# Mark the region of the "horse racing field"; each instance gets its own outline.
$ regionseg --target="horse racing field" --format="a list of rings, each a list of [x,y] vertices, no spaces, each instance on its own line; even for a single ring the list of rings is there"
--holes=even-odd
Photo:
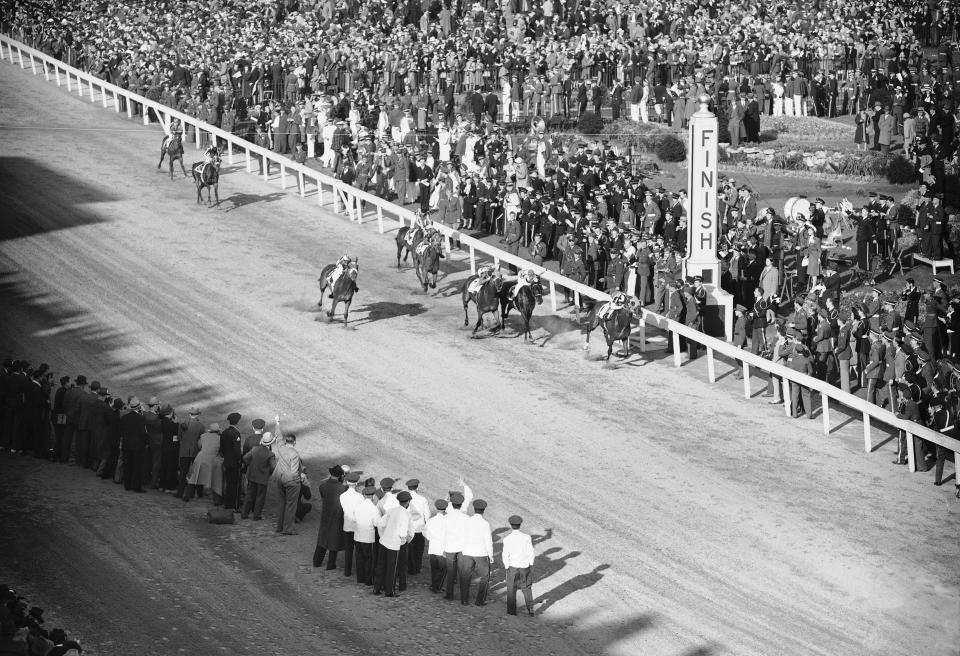
[[[960,506],[949,489],[892,465],[892,442],[864,455],[859,421],[849,421],[826,438],[819,421],[791,420],[763,398],[745,399],[728,363],[718,365],[719,382],[708,384],[702,359],[675,370],[664,357],[662,336],[611,369],[580,353],[580,338],[567,310],[550,317],[547,303],[533,316],[535,346],[514,338],[515,322],[503,335],[472,339],[463,325],[458,286],[468,273],[458,255],[445,262],[438,290],[422,294],[409,267],[396,272],[392,235],[378,235],[375,222],[358,226],[255,176],[224,162],[218,209],[197,205],[191,181],[156,170],[161,134],[4,63],[0,64],[0,308],[0,354],[49,362],[55,371],[99,380],[117,392],[159,396],[181,410],[196,402],[209,422],[237,409],[249,420],[281,411],[286,429],[296,431],[314,483],[337,461],[380,477],[419,478],[427,497],[443,496],[462,477],[489,505],[487,517],[498,530],[516,512],[536,539],[538,617],[506,617],[501,569],[495,570],[493,602],[483,608],[446,602],[427,592],[424,573],[397,599],[376,598],[341,575],[310,567],[318,515],[314,511],[291,538],[273,534],[276,498],[271,489],[265,520],[218,527],[205,523],[206,500],[187,504],[157,492],[134,496],[75,467],[2,454],[0,462],[0,577],[46,608],[48,618],[81,636],[89,654],[288,654],[334,650],[346,654],[523,654],[929,656],[956,654],[960,637]],[[348,327],[322,321],[315,309],[318,271],[346,252],[360,259],[359,287]],[[200,156],[188,144],[187,165]]]

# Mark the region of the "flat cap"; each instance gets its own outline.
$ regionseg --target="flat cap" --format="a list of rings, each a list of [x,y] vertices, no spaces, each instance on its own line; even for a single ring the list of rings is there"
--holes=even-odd
[[[368,486],[363,489],[362,494],[365,496],[371,497],[376,495],[376,488],[372,486]]]
[[[265,428],[265,420],[257,418],[259,419],[254,419],[251,423],[252,427],[257,430],[261,430]]]
[[[482,512],[486,509],[487,505],[486,501],[482,499],[477,499],[473,501],[473,506],[474,510],[478,512]]]
[[[437,499],[434,503],[435,507],[439,510],[443,510],[447,508],[448,504],[448,501],[444,499]]]
[[[351,483],[355,483],[359,482],[360,478],[360,472],[351,472],[345,476],[345,480]]]
[[[406,487],[409,489],[415,489],[419,486],[420,482],[419,480],[414,478],[415,479],[410,479],[406,481]]]
[[[412,495],[407,491],[401,491],[397,496],[397,500],[401,503],[408,502],[412,500]]]
[[[386,477],[380,480],[380,486],[383,488],[392,488],[395,482],[393,478]]]
[[[513,515],[508,518],[508,523],[513,527],[519,527],[522,523],[522,518],[518,515]]]
[[[455,505],[463,504],[464,500],[464,497],[462,493],[454,491],[450,493],[450,502]]]

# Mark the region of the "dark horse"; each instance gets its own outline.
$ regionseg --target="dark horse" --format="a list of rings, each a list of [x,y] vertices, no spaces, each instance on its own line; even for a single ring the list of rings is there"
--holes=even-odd
[[[461,289],[462,300],[465,317],[464,326],[469,326],[468,305],[471,301],[476,304],[478,311],[478,317],[473,331],[475,335],[482,324],[484,314],[491,313],[497,314],[501,306],[499,295],[503,282],[499,276],[495,276],[485,282],[477,292],[469,292],[470,284],[479,277],[474,274],[465,280]],[[498,330],[502,325],[501,319],[494,330]]]
[[[425,293],[428,287],[435,289],[437,285],[437,278],[440,266],[440,261],[443,257],[440,235],[436,233],[426,244],[422,241],[414,251],[413,256],[416,274]]]
[[[213,158],[211,162],[195,162],[192,166],[193,177],[197,190],[197,202],[202,203],[202,190],[206,187],[208,191],[208,195],[207,204],[211,205],[210,190],[212,188],[216,201],[219,206],[218,186],[221,158],[219,152],[216,148],[211,147],[207,152],[210,152]]]
[[[348,321],[349,309],[353,296],[357,290],[358,262],[354,262],[343,273],[332,286],[330,297],[332,301],[331,309],[325,314],[333,320],[336,306],[341,300],[344,304],[344,327]],[[337,265],[331,264],[324,267],[318,280],[321,292],[321,298],[318,304],[322,312],[324,305],[324,293],[330,285],[329,277]]]
[[[633,300],[630,305],[613,311],[608,317],[601,321],[597,314],[606,303],[595,303],[588,316],[582,330],[585,336],[584,351],[589,352],[590,335],[598,326],[602,327],[608,348],[605,360],[609,362],[613,349],[614,341],[622,341],[625,349],[622,355],[617,354],[621,357],[628,357],[630,352],[630,336],[632,329],[632,320],[634,316]]]
[[[501,318],[500,328],[502,329],[511,308],[516,308],[520,315],[523,323],[523,330],[516,335],[519,336],[522,332],[525,342],[532,338],[530,330],[530,320],[536,306],[542,303],[543,297],[543,285],[538,281],[520,288],[516,298],[511,300],[509,296],[510,291],[518,284],[514,280],[503,284],[499,294]]]
[[[403,226],[398,231],[395,239],[397,248],[397,269],[401,269],[401,254],[403,257],[403,262],[407,261],[408,256],[413,253],[423,238],[423,232],[421,229],[410,244],[406,239],[407,236],[413,228],[408,226]]]
[[[188,175],[184,167],[183,157],[184,153],[181,134],[175,132],[165,137],[161,145],[160,158],[157,168],[160,169],[165,158],[169,156],[169,169],[170,179],[174,180],[174,162],[178,160],[185,178]]]

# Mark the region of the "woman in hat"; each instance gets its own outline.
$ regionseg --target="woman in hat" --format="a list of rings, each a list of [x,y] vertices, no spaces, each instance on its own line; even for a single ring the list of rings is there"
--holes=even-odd
[[[203,489],[207,488],[212,492],[214,504],[220,505],[223,488],[222,473],[222,458],[219,454],[220,448],[220,427],[218,423],[214,423],[209,426],[207,431],[200,436],[198,443],[199,452],[196,456],[187,477],[188,486],[184,496],[184,502],[189,501],[193,495],[193,491],[197,489],[197,497],[202,496]]]

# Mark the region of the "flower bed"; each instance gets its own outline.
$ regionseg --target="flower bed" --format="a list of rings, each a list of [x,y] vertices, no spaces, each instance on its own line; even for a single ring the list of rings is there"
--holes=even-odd
[[[775,170],[843,176],[866,179],[879,179],[885,177],[893,156],[871,152],[855,153],[832,150],[801,150],[789,148],[759,148],[746,146],[735,148],[721,146],[719,153],[720,162],[728,164],[753,166]]]

